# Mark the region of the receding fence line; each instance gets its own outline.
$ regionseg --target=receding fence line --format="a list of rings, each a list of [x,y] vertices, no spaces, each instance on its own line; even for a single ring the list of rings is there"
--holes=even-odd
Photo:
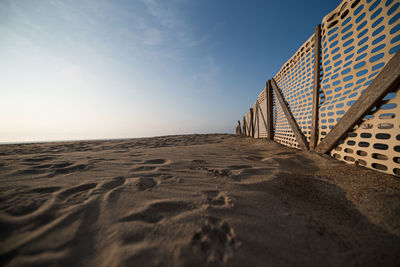
[[[336,9],[323,18],[321,25],[317,25],[313,34],[283,66],[276,76],[268,80],[253,106],[243,118],[243,134],[255,138],[265,138],[293,148],[329,154],[337,159],[394,175],[400,176],[400,21],[400,1],[384,0],[380,1],[360,0],[344,0]]]

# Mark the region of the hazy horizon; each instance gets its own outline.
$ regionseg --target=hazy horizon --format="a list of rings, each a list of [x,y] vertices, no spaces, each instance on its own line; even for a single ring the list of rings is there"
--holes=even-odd
[[[148,0],[126,1],[6,1],[0,3],[0,90],[0,143],[18,143],[22,142],[132,138],[195,133],[233,133],[237,122],[246,112],[265,85],[265,81],[275,75],[281,67],[309,37],[325,15],[334,9],[341,1],[288,1],[284,3],[273,1],[252,1],[245,4],[241,1],[198,1],[178,0],[164,1]]]

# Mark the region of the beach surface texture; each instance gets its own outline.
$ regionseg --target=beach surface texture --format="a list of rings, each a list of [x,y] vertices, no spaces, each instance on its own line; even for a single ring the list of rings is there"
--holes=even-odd
[[[338,161],[328,156],[286,148],[272,141],[221,134],[207,135],[188,135],[120,140],[0,145],[0,265],[5,266],[271,266],[400,266],[400,179],[395,177]]]

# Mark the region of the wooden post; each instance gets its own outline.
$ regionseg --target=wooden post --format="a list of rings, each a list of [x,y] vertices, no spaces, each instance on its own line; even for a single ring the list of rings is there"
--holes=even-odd
[[[272,89],[270,84],[270,80],[266,82],[266,89],[265,87],[266,93],[266,102],[267,122],[267,130],[268,138],[269,140],[273,140],[273,128],[274,130],[273,121],[273,106],[272,93]]]
[[[318,141],[318,123],[319,101],[320,79],[320,53],[321,47],[320,49],[321,43],[321,25],[319,25],[315,28],[314,41],[314,71],[313,92],[312,115],[311,135],[310,144],[310,150],[314,150],[317,145]]]
[[[316,146],[316,151],[323,154],[328,152],[335,146],[337,142],[347,134],[358,122],[362,120],[367,113],[371,111],[372,108],[378,104],[387,93],[398,88],[400,85],[400,51],[398,51],[385,66],[378,75],[361,95],[358,99],[343,116],[339,121],[323,140]]]
[[[246,136],[247,136],[246,129],[246,123],[245,116],[244,116],[242,121],[243,135]]]
[[[257,99],[256,106],[256,114],[257,130],[257,138],[259,138],[259,104]]]
[[[272,79],[271,82],[272,87],[284,113],[291,128],[294,134],[299,145],[302,150],[308,150],[308,144],[305,137],[301,131],[300,130],[294,118],[286,104],[280,91],[279,88],[274,79]]]
[[[250,108],[250,133],[252,138],[254,138],[254,125],[253,112],[253,108]]]

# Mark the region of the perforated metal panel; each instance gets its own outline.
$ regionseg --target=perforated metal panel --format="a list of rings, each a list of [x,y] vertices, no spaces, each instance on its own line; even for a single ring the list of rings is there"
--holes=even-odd
[[[392,174],[400,175],[400,122],[399,118],[400,110],[400,104],[399,89],[397,92],[393,92],[387,95],[383,101],[368,114],[361,124],[357,126],[352,131],[348,133],[346,138],[340,141],[339,145],[331,151],[331,155],[340,160],[343,160],[349,163],[353,163]]]
[[[394,54],[400,50],[400,0],[345,0],[333,11],[323,19],[321,27],[321,80],[318,127],[319,136],[318,143],[327,135],[371,83]],[[330,152],[333,157],[352,164],[359,164],[380,171],[400,176],[400,87],[394,91],[389,92],[381,102],[377,104],[345,138]],[[290,60],[289,59],[274,78],[278,85],[291,113],[309,143],[310,142],[312,113],[314,46],[314,35],[312,35],[300,48]],[[299,148],[298,144],[276,95],[273,93],[274,140],[282,145]],[[262,136],[262,118],[255,116],[259,105],[266,117],[265,95],[262,91],[254,107],[254,123]]]
[[[300,129],[305,136],[308,142],[310,141],[311,133],[312,105],[313,90],[314,38],[314,33],[300,48],[290,60],[285,63],[285,64],[274,78],[281,91],[282,94],[287,103],[290,110]],[[298,148],[299,147],[296,140],[292,138],[293,132],[286,129],[283,125],[283,118],[280,116],[277,117],[279,124],[282,124],[282,128],[277,128],[275,132],[277,135],[276,139],[279,140],[285,139],[286,141],[285,145]],[[284,136],[286,132],[288,136]]]
[[[320,105],[319,116],[320,135],[319,142],[324,138],[345,113],[364,91],[394,54],[400,49],[400,2],[390,0],[382,1],[356,1],[344,1],[332,12],[323,19],[321,40],[322,78],[321,86],[324,95]],[[399,127],[399,94],[392,92],[386,96],[387,103],[375,110],[365,117],[362,123],[342,141],[331,153],[335,158],[351,163],[355,163],[392,174],[398,174],[399,165],[395,147],[398,143]]]
[[[294,134],[288,122],[280,104],[276,97],[274,92],[273,97],[274,109],[274,141],[286,146],[295,148],[299,149],[300,148],[297,142]]]
[[[260,125],[259,130],[259,138],[267,138],[268,136],[267,128],[266,126],[267,122],[266,109],[266,101],[264,98],[259,104],[259,121]]]
[[[256,129],[255,130],[255,138],[266,138],[268,137],[266,125],[266,118],[267,120],[266,113],[266,99],[265,90],[262,90],[260,94],[259,94],[256,102],[253,106],[254,113]]]

